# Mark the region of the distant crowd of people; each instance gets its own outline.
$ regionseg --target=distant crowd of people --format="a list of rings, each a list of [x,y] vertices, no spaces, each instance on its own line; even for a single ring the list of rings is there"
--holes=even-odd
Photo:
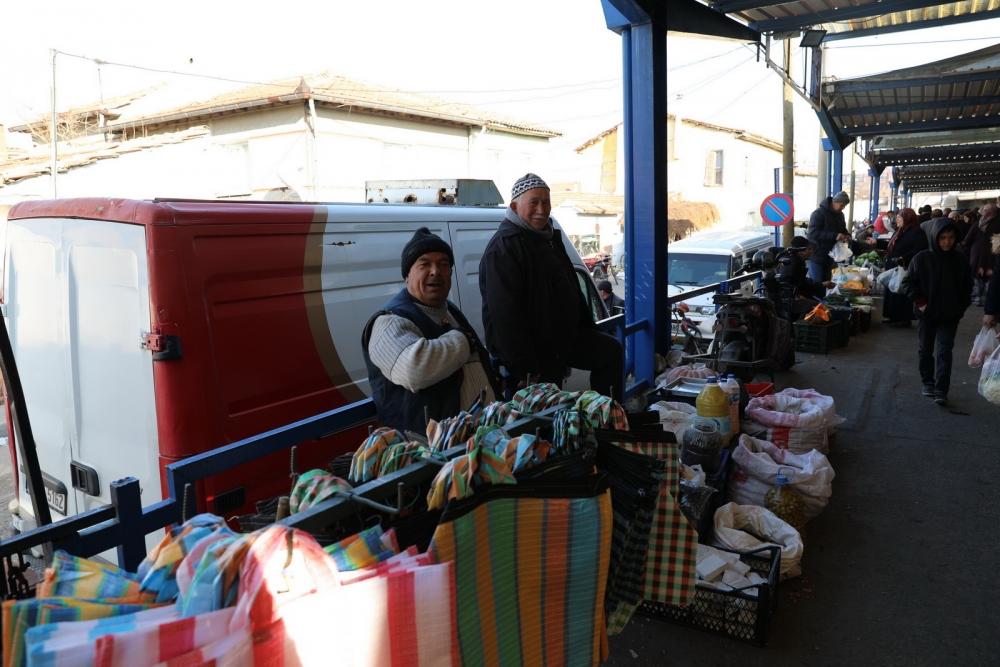
[[[810,248],[807,264],[810,283],[828,283],[835,263],[828,253],[840,241],[849,242],[855,255],[876,249],[884,254],[886,271],[900,266],[905,272],[900,289],[884,293],[883,323],[895,328],[909,328],[915,318],[918,322],[918,356],[924,396],[934,398],[938,404],[947,405],[953,350],[958,324],[971,305],[984,308],[983,326],[995,328],[1000,307],[1000,220],[997,202],[970,209],[937,209],[927,205],[916,211],[908,207],[881,213],[872,224],[869,219],[853,225],[853,237],[849,234],[843,211],[850,199],[845,191],[823,200],[811,216],[807,235]]]

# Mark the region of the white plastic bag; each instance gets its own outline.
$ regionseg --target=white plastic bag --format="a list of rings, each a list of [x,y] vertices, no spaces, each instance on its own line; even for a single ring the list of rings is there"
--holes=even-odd
[[[665,431],[669,431],[675,434],[678,444],[682,441],[683,435],[687,428],[695,423],[697,419],[696,407],[685,403],[661,401],[650,406],[650,410],[655,410],[659,413],[661,425]]]
[[[801,455],[780,448],[771,443],[743,434],[740,438],[740,443],[734,451],[732,457],[739,469],[730,477],[728,497],[739,504],[763,506],[766,493],[775,485],[780,468],[792,468],[795,472],[790,482],[792,487],[802,495],[806,522],[818,516],[827,505],[832,492],[831,484],[835,474],[827,458],[815,450]]]
[[[989,329],[984,326],[976,337],[972,349],[969,360],[969,366],[973,368],[978,368],[982,366],[985,361],[1000,345],[1000,340],[997,339],[997,332],[993,329]]]
[[[1000,405],[1000,346],[985,360],[978,387],[979,394],[991,403],[995,405]]]
[[[801,574],[800,562],[804,549],[802,539],[797,530],[764,508],[755,506],[742,506],[735,503],[729,503],[717,509],[714,519],[716,540],[723,546],[738,551],[749,551],[765,546],[777,546],[781,548],[780,570],[783,578],[793,578]]]
[[[877,281],[887,289],[893,292],[898,292],[902,279],[905,274],[905,270],[902,267],[896,266],[881,273],[878,278]]]
[[[837,263],[848,261],[853,255],[850,245],[845,241],[837,241],[829,253],[829,256]]]

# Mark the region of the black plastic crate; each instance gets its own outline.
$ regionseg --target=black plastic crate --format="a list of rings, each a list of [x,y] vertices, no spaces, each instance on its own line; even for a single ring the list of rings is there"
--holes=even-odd
[[[770,621],[777,604],[777,589],[780,570],[780,547],[763,547],[740,555],[740,559],[766,579],[768,583],[757,586],[757,596],[751,595],[744,590],[721,591],[698,585],[693,602],[686,607],[643,601],[638,610],[642,614],[762,646],[766,644]],[[737,552],[726,549],[719,549],[723,551]]]
[[[796,351],[825,354],[832,350],[846,346],[849,337],[850,321],[834,321],[822,324],[812,324],[801,321],[793,322]]]

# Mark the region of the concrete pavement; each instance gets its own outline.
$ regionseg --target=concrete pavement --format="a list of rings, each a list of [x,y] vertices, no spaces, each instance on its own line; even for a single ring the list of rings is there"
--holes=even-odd
[[[956,344],[950,406],[942,409],[920,394],[916,329],[891,329],[874,322],[872,330],[827,356],[801,354],[794,369],[776,376],[778,388],[813,388],[836,399],[838,413],[848,419],[831,441],[829,459],[836,472],[830,506],[807,526],[802,578],[782,583],[767,646],[762,648],[638,615],[623,634],[611,640],[611,666],[764,666],[927,665],[994,665],[1000,652],[1000,609],[996,573],[1000,543],[996,527],[1000,512],[995,486],[1000,470],[1000,407],[990,405],[977,394],[978,371],[966,365],[973,339],[980,327],[982,309],[971,309],[962,323]]]

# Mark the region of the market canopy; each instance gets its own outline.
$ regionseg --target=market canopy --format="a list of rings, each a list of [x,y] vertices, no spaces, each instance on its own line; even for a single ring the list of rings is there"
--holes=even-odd
[[[758,42],[762,34],[778,35],[809,28],[827,31],[824,41],[893,33],[1000,17],[1000,0],[970,0],[944,3],[932,0],[805,0],[791,2],[774,2],[770,0],[717,0],[708,4],[716,16],[698,10],[707,6],[697,0],[668,0],[668,31]]]

